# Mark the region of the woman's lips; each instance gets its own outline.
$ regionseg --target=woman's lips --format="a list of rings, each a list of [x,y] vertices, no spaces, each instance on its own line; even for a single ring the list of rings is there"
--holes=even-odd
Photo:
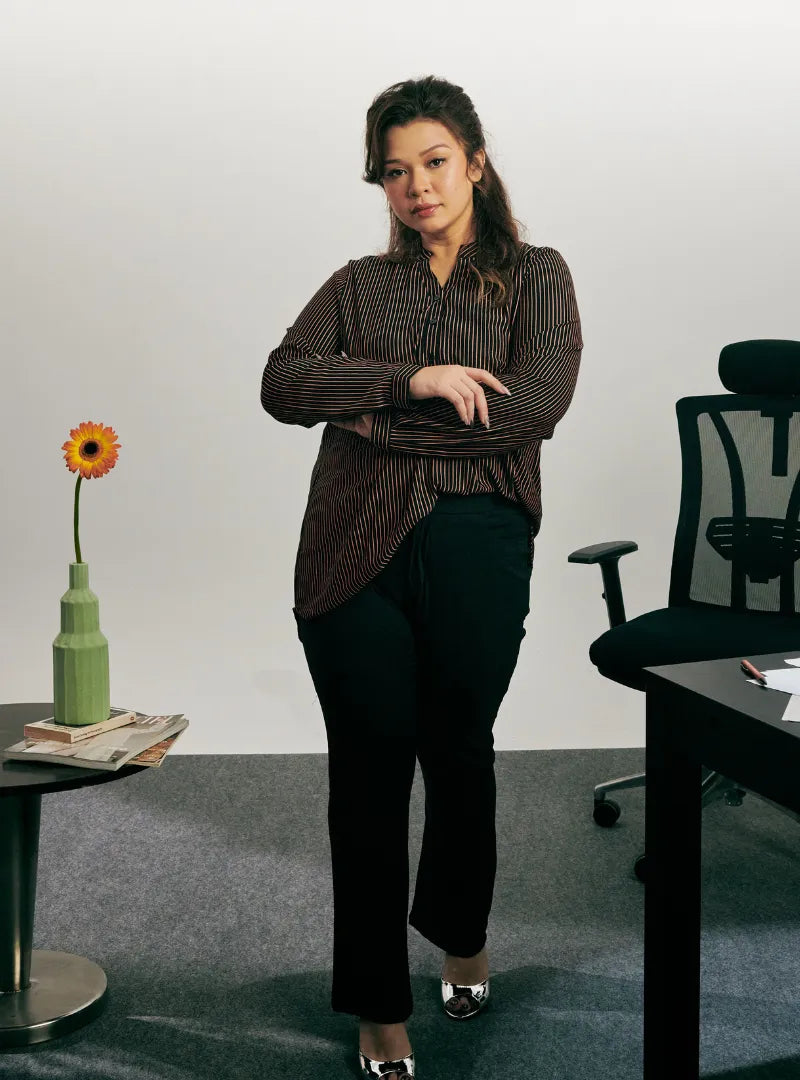
[[[424,217],[430,217],[434,213],[438,206],[433,206],[426,209],[415,210],[414,212],[417,216]]]

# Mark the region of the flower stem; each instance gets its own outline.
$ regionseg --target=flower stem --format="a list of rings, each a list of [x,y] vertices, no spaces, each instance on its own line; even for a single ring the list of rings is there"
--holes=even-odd
[[[82,562],[79,541],[79,495],[82,476],[78,474],[75,492],[74,509],[74,540],[76,556],[76,562]]]

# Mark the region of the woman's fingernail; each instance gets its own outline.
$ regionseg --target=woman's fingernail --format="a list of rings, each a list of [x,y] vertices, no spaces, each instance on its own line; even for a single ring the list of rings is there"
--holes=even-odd
[[[484,421],[484,424],[487,430],[490,429],[490,424],[488,419]]]
[[[510,395],[511,393],[511,391],[507,388],[505,388],[505,391],[506,395]]]

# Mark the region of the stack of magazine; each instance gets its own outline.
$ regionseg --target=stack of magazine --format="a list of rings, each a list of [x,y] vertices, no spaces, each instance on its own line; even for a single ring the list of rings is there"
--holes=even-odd
[[[56,723],[53,717],[25,725],[23,739],[2,751],[5,757],[12,760],[33,761],[115,771],[124,765],[159,766],[182,732],[189,724],[184,714],[149,715],[121,709],[112,709],[108,719],[92,725],[76,726]]]

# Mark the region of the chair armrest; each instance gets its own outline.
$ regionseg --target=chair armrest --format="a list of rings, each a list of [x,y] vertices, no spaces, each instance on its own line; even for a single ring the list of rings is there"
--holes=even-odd
[[[568,556],[568,562],[581,563],[600,563],[604,591],[602,595],[606,602],[609,621],[611,627],[624,623],[626,619],[618,566],[619,558],[623,555],[638,550],[638,544],[632,541],[610,541],[577,549]]]
[[[625,554],[638,550],[638,544],[632,541],[613,541],[592,545],[577,549],[568,556],[568,561],[578,563],[596,563],[608,558],[618,558]]]

